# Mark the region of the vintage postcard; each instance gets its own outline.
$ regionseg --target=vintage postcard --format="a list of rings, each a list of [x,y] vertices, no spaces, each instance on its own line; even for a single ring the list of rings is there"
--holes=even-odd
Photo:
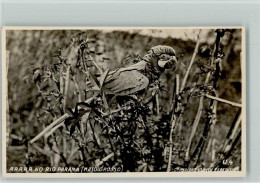
[[[244,177],[246,172],[246,68],[245,27],[48,27],[2,27],[2,171],[4,177],[32,177],[41,178],[66,177],[70,178],[89,177]]]

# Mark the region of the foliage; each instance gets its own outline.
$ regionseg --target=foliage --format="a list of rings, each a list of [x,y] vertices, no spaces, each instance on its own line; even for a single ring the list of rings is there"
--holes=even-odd
[[[199,126],[192,141],[189,157],[185,156],[191,131],[192,122],[195,117],[200,97],[205,94],[213,94],[231,101],[238,102],[241,97],[241,82],[238,81],[241,77],[239,56],[241,43],[239,30],[219,30],[214,34],[217,38],[213,44],[203,43],[200,47],[188,81],[184,89],[176,94],[176,73],[183,77],[196,44],[191,40],[185,41],[169,38],[165,39],[118,31],[108,33],[92,30],[87,32],[71,31],[14,31],[7,34],[7,49],[11,50],[8,80],[9,86],[8,90],[10,117],[10,137],[23,137],[19,140],[14,138],[10,142],[10,147],[24,144],[33,138],[61,116],[68,114],[67,118],[45,133],[44,137],[33,143],[26,146],[27,162],[22,162],[27,166],[48,165],[55,166],[82,166],[89,167],[93,166],[122,167],[124,171],[167,171],[169,156],[172,156],[170,171],[178,171],[182,168],[223,166],[222,159],[229,158],[234,162],[230,167],[236,167],[240,165],[240,147],[239,140],[230,139],[235,143],[232,147],[235,153],[231,155],[230,149],[224,151],[221,145],[228,131],[237,110],[236,108],[222,104],[215,105],[213,100],[205,99],[203,105],[208,107],[203,110]],[[151,47],[160,44],[172,45],[180,56],[180,64],[175,73],[167,72],[162,76],[158,83],[152,83],[148,93],[151,97],[150,102],[144,102],[147,97],[147,93],[121,97],[107,94],[103,88],[103,84],[110,70],[139,62],[142,56]],[[172,143],[168,140],[173,127]],[[209,74],[210,79],[208,83],[203,83]],[[144,42],[144,46],[140,46],[138,42]],[[175,125],[171,126],[174,119],[176,121]],[[45,162],[38,161],[43,157]],[[8,161],[12,163],[10,154]],[[89,83],[95,87],[89,88]],[[65,49],[63,45],[69,45]]]

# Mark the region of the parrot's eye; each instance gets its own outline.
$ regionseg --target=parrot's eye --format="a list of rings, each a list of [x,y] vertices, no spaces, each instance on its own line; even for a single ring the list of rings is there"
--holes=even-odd
[[[167,57],[164,55],[162,55],[161,54],[160,59],[164,59],[163,60]]]

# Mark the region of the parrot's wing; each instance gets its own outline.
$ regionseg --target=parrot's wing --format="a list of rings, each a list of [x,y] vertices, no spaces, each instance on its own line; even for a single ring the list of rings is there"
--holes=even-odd
[[[132,65],[125,68],[120,68],[110,72],[109,73],[108,75],[111,76],[120,72],[135,70],[140,71],[144,71],[145,69],[145,67],[147,63],[145,61],[141,61],[137,63]]]
[[[119,69],[118,71],[108,78],[109,79],[105,82],[104,87],[109,90],[118,95],[129,95],[141,90],[142,90],[148,87],[149,83],[149,79],[138,71],[136,70],[125,70],[120,72]]]

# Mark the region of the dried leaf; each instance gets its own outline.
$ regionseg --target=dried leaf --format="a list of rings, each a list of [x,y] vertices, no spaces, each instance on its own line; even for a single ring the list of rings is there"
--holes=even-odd
[[[103,85],[106,78],[107,78],[109,71],[109,69],[108,69],[103,73],[102,74],[100,78],[100,87],[101,89]]]
[[[93,86],[93,88],[98,88],[99,90],[99,86],[100,86],[98,81],[95,75],[90,72],[89,73],[90,75],[89,80]]]

